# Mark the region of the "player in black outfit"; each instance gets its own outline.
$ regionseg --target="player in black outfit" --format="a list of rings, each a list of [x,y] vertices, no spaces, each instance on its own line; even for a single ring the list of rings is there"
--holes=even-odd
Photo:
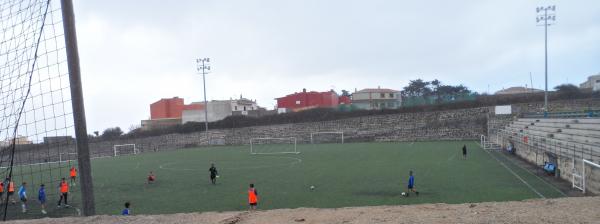
[[[216,178],[218,174],[218,172],[214,164],[211,164],[211,167],[209,169],[211,182],[213,185],[216,184]]]
[[[463,158],[466,159],[467,157],[467,148],[465,144],[462,149]]]

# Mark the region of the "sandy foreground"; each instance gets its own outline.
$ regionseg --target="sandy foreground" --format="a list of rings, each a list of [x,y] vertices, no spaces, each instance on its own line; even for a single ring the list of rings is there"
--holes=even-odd
[[[213,212],[159,215],[111,216],[75,217],[63,218],[13,221],[8,223],[29,223],[33,224],[44,223],[69,224],[76,223],[107,224],[124,223],[147,224],[188,223],[255,224],[275,223],[279,224],[290,223],[341,223],[347,224],[360,223],[397,223],[538,223],[542,224],[555,223],[600,223],[600,197],[574,197],[572,198],[548,199],[541,199],[513,202],[493,202],[465,204],[429,204],[398,206],[355,207],[331,209],[303,208],[293,209],[283,209],[249,212]]]

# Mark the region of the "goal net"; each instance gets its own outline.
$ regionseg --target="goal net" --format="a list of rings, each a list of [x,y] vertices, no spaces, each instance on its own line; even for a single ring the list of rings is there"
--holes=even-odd
[[[114,145],[113,147],[114,153],[115,158],[117,156],[130,155],[134,155],[139,153],[138,149],[137,149],[135,144],[122,144],[118,145]]]
[[[338,143],[343,144],[344,142],[344,133],[342,132],[314,132],[310,134],[310,138],[311,144],[330,143]]]
[[[582,159],[578,164],[575,159],[573,162],[572,187],[580,190],[584,193],[588,192],[586,191],[600,192],[600,164],[595,163],[586,159]],[[589,187],[596,187],[590,190]]]
[[[77,153],[68,152],[64,152],[59,154],[59,162],[77,161]]]
[[[283,154],[287,153],[298,154],[299,152],[297,149],[297,142],[295,137],[290,137],[286,138],[252,138],[250,141],[250,154]]]

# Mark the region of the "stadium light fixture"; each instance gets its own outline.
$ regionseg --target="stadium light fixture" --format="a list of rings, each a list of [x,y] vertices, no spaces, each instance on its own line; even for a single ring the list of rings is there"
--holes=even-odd
[[[201,58],[197,59],[196,58],[197,68],[197,72],[201,74],[202,74],[203,80],[204,100],[205,121],[205,131],[207,142],[210,146],[210,141],[208,131],[208,113],[207,111],[208,107],[206,95],[206,88],[205,75],[209,73],[210,69],[211,69],[209,64],[208,63],[210,62],[210,58]]]
[[[544,98],[544,112],[548,112],[548,63],[547,36],[547,27],[554,24],[556,17],[555,13],[556,9],[555,4],[550,6],[542,7],[537,7],[536,10],[537,15],[536,16],[536,22],[538,26],[544,26],[545,42],[545,91]]]

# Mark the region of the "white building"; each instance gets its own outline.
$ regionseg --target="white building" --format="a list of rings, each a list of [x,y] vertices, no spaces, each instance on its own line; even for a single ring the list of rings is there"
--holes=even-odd
[[[264,109],[259,107],[256,102],[245,98],[240,97],[240,99],[221,100],[217,100],[209,101],[207,107],[202,108],[207,108],[208,122],[212,122],[221,120],[229,116],[234,115],[248,115],[253,111]],[[203,122],[206,120],[205,115],[205,111],[202,109],[198,110],[183,110],[182,115],[182,124],[193,121],[194,122]],[[200,104],[204,105],[204,102],[195,102],[191,104]]]
[[[372,109],[395,109],[401,107],[402,103],[401,92],[397,90],[388,89],[377,87],[379,88],[369,88],[354,92],[352,95],[352,104],[358,108],[371,110]]]
[[[593,91],[600,91],[600,73],[596,74],[598,75],[593,75],[588,77],[587,81],[580,84],[580,88],[585,89],[593,89]]]

